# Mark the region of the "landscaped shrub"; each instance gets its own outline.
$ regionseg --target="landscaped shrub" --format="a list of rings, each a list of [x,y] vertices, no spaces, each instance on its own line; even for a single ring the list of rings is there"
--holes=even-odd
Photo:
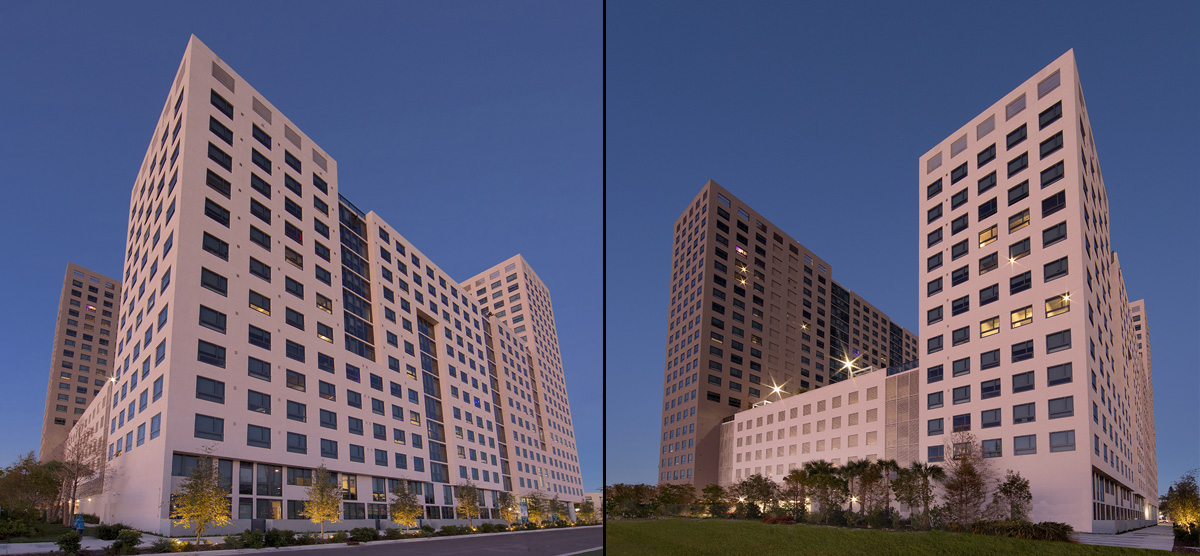
[[[470,530],[464,531],[465,528],[453,525],[445,525],[440,528],[435,535],[438,536],[450,536],[463,534],[468,531]]]
[[[99,525],[96,529],[96,535],[99,540],[116,540],[122,530],[130,528],[128,526],[120,523],[112,524]]]
[[[295,532],[290,530],[269,529],[264,535],[264,545],[277,548],[289,546],[295,544]]]
[[[223,536],[224,549],[237,549],[246,548],[241,534],[232,534]]]
[[[1035,540],[1045,540],[1065,542],[1073,542],[1071,535],[1073,531],[1073,527],[1065,523],[1049,522],[1034,523],[1018,521],[978,521],[971,524],[968,530],[973,534],[999,536]]]
[[[389,540],[394,540],[404,538],[403,534],[399,528],[387,528],[384,533],[383,538]]]
[[[360,528],[355,528],[350,531],[350,538],[357,541],[364,543],[379,540],[379,531],[371,527],[358,527]]]
[[[1173,527],[1174,539],[1184,546],[1200,546],[1200,526],[1194,524],[1189,527],[1188,525],[1175,524]]]
[[[155,553],[170,553],[178,551],[178,544],[173,539],[167,538],[160,538],[151,543],[151,550]]]
[[[38,535],[38,529],[30,522],[23,519],[6,519],[0,521],[0,539],[7,539],[17,537],[33,537]]]
[[[117,539],[111,547],[119,554],[132,554],[141,542],[142,532],[131,529],[124,529],[119,532]]]
[[[73,555],[77,553],[81,550],[81,536],[78,531],[72,530],[60,536],[56,541],[56,543],[61,551],[68,555]]]
[[[867,518],[867,525],[872,528],[879,529],[893,527],[893,519],[895,512],[891,511],[887,508],[883,508],[871,513]]]
[[[86,513],[81,515],[86,525],[87,524],[100,524],[100,518],[94,514],[88,514]]]
[[[332,534],[330,538],[330,543],[342,543],[347,542],[350,538],[347,532],[343,531],[339,531]]]
[[[306,533],[301,533],[295,536],[294,540],[296,545],[311,545],[320,543],[322,540],[318,532],[304,532]]]
[[[259,530],[248,529],[241,534],[242,543],[245,548],[259,549],[265,547],[265,536],[264,532]]]

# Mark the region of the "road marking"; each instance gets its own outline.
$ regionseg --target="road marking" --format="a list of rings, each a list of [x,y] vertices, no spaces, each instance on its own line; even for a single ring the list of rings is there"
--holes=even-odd
[[[590,552],[603,549],[603,545],[598,546],[582,550],[574,552],[557,555],[558,556],[573,556]]]

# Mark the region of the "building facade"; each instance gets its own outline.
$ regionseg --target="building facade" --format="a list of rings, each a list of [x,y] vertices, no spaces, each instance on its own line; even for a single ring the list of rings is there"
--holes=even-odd
[[[919,158],[919,284],[924,392],[922,442],[928,462],[953,456],[945,438],[957,431],[973,433],[995,468],[1019,471],[1032,484],[1034,519],[1067,522],[1080,531],[1115,532],[1155,521],[1158,497],[1152,437],[1142,438],[1153,419],[1149,367],[1139,348],[1119,261],[1111,249],[1108,200],[1073,54],[1070,50]]]
[[[834,281],[832,265],[820,258],[715,182],[709,180],[674,223],[672,264],[659,462],[659,482],[702,486],[718,482],[720,424],[725,418],[773,395],[776,400],[804,389],[815,389],[835,383],[847,377],[846,362],[860,367],[893,365],[917,358],[917,338],[860,297]]]
[[[584,495],[562,361],[549,289],[519,254],[463,282],[464,289],[473,290],[479,307],[490,319],[508,327],[527,349],[530,369],[529,377],[512,377],[507,379],[506,387],[515,397],[509,407],[509,428],[517,427],[534,436],[545,457],[536,457],[534,463],[519,462],[515,472],[517,491],[543,490],[571,501],[582,501]]]
[[[120,281],[68,262],[59,303],[46,397],[46,402],[38,458],[42,462],[60,459],[69,432],[107,381],[113,368],[116,351],[116,314],[121,292]]]
[[[543,441],[534,425],[540,416],[525,412],[536,367],[525,340],[500,320],[483,313],[468,286],[457,283],[375,212],[362,211],[340,193],[336,161],[194,36],[187,47],[132,192],[113,378],[75,428],[97,434],[104,446],[103,469],[81,503],[82,510],[153,533],[180,534],[183,528],[171,524],[172,494],[200,456],[212,455],[229,490],[233,524],[212,533],[245,530],[255,518],[271,527],[310,531],[317,527],[302,516],[313,468],[324,465],[337,474],[345,496],[341,527],[371,526],[387,520],[388,491],[402,479],[424,500],[424,524],[456,523],[454,485],[470,480],[481,490],[482,519],[498,519],[498,493],[517,492],[523,479],[539,490],[578,484],[515,474],[512,469],[543,468],[560,447]]]

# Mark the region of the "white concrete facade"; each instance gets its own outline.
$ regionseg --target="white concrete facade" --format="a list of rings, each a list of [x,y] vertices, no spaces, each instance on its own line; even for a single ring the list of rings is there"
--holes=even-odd
[[[339,475],[346,497],[340,529],[386,523],[386,493],[394,479],[416,483],[426,503],[425,524],[456,523],[452,485],[468,479],[481,489],[486,519],[499,491],[515,492],[510,464],[549,457],[532,436],[505,423],[517,391],[504,386],[532,372],[524,342],[500,322],[486,317],[462,287],[374,212],[362,212],[339,192],[337,163],[196,38],[192,36],[133,189],[114,379],[80,421],[105,438],[105,470],[81,502],[82,510],[150,532],[180,535],[182,527],[170,525],[170,496],[198,455],[213,454],[228,481],[234,522],[212,534],[243,530],[257,517],[271,527],[313,531],[317,526],[300,517],[306,471],[323,464]]]
[[[1109,244],[1108,202],[1073,53],[1069,51],[919,158],[919,288],[925,400],[921,417],[923,456],[933,462],[947,456],[946,437],[955,430],[970,431],[982,444],[995,470],[1016,469],[1032,483],[1034,520],[1065,521],[1080,531],[1106,532],[1127,529],[1156,520],[1157,489],[1141,477],[1154,467],[1153,449],[1142,449],[1140,414],[1153,413],[1134,385],[1150,382],[1137,353],[1120,266]]]

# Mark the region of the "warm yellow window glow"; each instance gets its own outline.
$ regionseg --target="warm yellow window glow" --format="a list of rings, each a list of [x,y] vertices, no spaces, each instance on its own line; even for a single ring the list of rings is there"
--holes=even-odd
[[[993,225],[987,229],[980,232],[979,235],[979,246],[983,247],[997,240],[997,226]]]
[[[1011,312],[1011,328],[1015,328],[1032,323],[1032,306],[1028,306]]]
[[[998,333],[999,328],[998,323],[999,323],[998,316],[984,320],[980,322],[980,337],[986,337]]]
[[[1045,305],[1046,317],[1053,317],[1070,311],[1070,300],[1068,295],[1065,294],[1060,296],[1055,296],[1046,300]]]
[[[1018,230],[1028,225],[1029,223],[1029,210],[1027,209],[1009,218],[1009,227],[1010,233]]]

